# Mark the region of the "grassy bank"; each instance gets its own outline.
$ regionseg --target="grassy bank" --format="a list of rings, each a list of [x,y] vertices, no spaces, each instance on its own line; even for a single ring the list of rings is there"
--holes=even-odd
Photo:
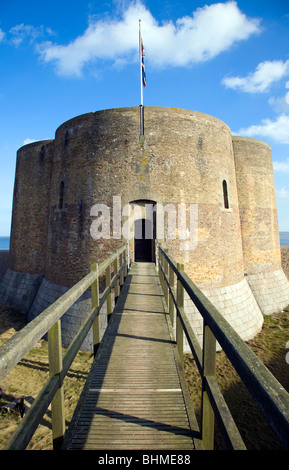
[[[223,352],[218,352],[217,357],[217,380],[248,449],[280,449],[280,445],[270,427],[264,419],[232,367]],[[248,342],[253,351],[275,376],[289,393],[289,366],[284,358],[289,350],[285,347],[289,339],[289,308],[282,312],[265,317],[263,329],[254,339]],[[8,403],[15,399],[24,396],[26,405],[30,406],[48,376],[48,356],[47,345],[46,341],[41,341],[0,383],[0,405]],[[85,352],[79,352],[64,383],[66,423],[69,423],[92,362],[92,354]],[[0,304],[0,346],[26,324],[24,317],[11,309]],[[196,366],[191,355],[185,355],[185,372],[193,403],[198,417],[200,416],[201,383]],[[49,408],[27,449],[36,450],[52,450],[51,439],[51,416]],[[2,449],[22,418],[14,413],[0,413],[0,449]],[[282,266],[289,280],[289,247],[281,247]],[[225,448],[217,430],[215,449],[221,449]]]
[[[281,449],[280,445],[273,432],[264,419],[223,352],[218,352],[217,357],[217,376],[218,382],[243,438],[248,449],[265,450]],[[252,340],[247,343],[255,353],[289,392],[289,366],[286,362],[285,357],[289,349],[286,349],[286,344],[289,340],[289,309],[265,318],[263,330]],[[48,358],[47,345],[46,341],[40,341],[20,363],[10,373],[1,383],[2,395],[0,399],[1,404],[8,403],[17,398],[24,396],[26,405],[30,406],[48,376]],[[69,423],[92,362],[92,354],[80,351],[64,383],[66,422]],[[6,307],[1,306],[0,339],[0,345],[24,326],[23,316]],[[195,363],[190,355],[185,355],[185,369],[187,381],[197,416],[200,416],[201,383]],[[48,410],[28,447],[31,450],[51,450],[51,421],[50,410]],[[21,420],[21,417],[14,413],[0,413],[0,448],[1,450]],[[217,429],[215,449],[223,449],[224,445]]]
[[[217,380],[247,448],[251,450],[278,450],[282,448],[273,431],[261,413],[224,353],[223,351],[217,353]],[[287,364],[285,359],[286,355],[289,350],[285,345],[289,340],[289,307],[284,312],[280,312],[264,318],[264,325],[262,330],[253,340],[246,342],[257,356],[266,366],[289,393],[289,364]],[[196,365],[191,355],[185,355],[185,368],[186,376],[192,400],[199,420],[200,416],[201,382]],[[217,429],[215,443],[215,449],[224,449],[224,444],[221,438],[220,434]]]
[[[41,389],[45,381],[48,377],[48,353],[47,342],[41,340],[20,362],[1,382],[0,387],[0,405],[12,402],[13,400],[24,396],[25,400],[25,405],[29,407]],[[90,369],[93,358],[91,353],[87,352],[79,352],[64,382],[65,404],[65,413],[66,425],[70,422],[80,394]],[[0,345],[2,344],[25,325],[23,316],[9,308],[4,306],[0,306]],[[29,450],[52,450],[51,413],[49,408],[42,421],[35,433],[28,447]],[[20,422],[22,418],[14,412],[8,414],[4,412],[0,413],[0,449],[2,449]]]

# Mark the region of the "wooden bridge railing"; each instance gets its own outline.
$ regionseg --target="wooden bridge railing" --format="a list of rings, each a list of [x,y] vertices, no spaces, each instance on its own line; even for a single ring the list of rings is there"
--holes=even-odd
[[[4,450],[24,450],[27,446],[51,402],[53,449],[59,449],[62,443],[65,432],[63,381],[68,372],[73,361],[90,329],[92,327],[94,352],[96,353],[100,340],[100,311],[106,301],[108,320],[112,312],[112,302],[111,295],[113,288],[116,298],[126,276],[129,262],[128,243],[99,264],[92,264],[90,273],[81,280],[10,339],[0,347],[0,379],[2,379],[48,331],[49,373],[49,378],[36,398],[34,402],[6,446]],[[92,308],[90,313],[66,351],[62,358],[61,327],[61,318],[65,313],[81,296],[89,288],[91,288]],[[105,275],[105,288],[100,296],[99,279],[101,275]]]
[[[214,418],[218,419],[223,436],[229,448],[239,450],[246,448],[217,383],[215,374],[216,364],[216,342],[218,342],[256,402],[274,430],[285,449],[289,449],[289,395],[282,386],[234,330],[220,313],[196,286],[184,271],[184,266],[175,262],[167,251],[157,246],[159,277],[168,311],[172,322],[176,311],[176,342],[181,359],[183,362],[183,338],[185,334],[202,379],[201,431],[204,449],[213,449],[214,439]],[[184,311],[184,292],[185,290],[203,318],[203,348],[199,343]]]

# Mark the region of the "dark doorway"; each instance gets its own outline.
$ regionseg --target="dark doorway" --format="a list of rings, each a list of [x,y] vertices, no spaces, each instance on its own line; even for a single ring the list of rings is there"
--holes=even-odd
[[[137,219],[134,224],[134,230],[135,236],[134,235],[135,258],[135,262],[154,262],[155,256],[154,249],[155,251],[154,234],[154,228],[150,220],[146,219]]]

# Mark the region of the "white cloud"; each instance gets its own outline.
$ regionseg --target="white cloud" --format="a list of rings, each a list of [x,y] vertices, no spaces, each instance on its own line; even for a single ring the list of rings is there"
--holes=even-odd
[[[5,35],[5,34],[1,28],[0,29],[0,42],[4,39]]]
[[[287,92],[285,96],[285,100],[288,105],[289,103],[289,92]],[[289,88],[289,80],[286,84],[286,88]]]
[[[222,82],[229,88],[238,89],[244,92],[259,93],[266,92],[274,82],[276,82],[289,75],[289,59],[285,62],[278,60],[273,61],[266,61],[259,64],[256,69],[254,73],[251,73],[246,76],[242,78],[238,77],[228,77],[224,78]]]
[[[259,19],[249,18],[239,10],[236,1],[229,1],[199,8],[190,16],[179,18],[175,23],[171,21],[160,24],[140,1],[130,3],[127,8],[122,10],[120,18],[105,18],[101,20],[90,19],[89,26],[83,34],[67,45],[58,45],[50,42],[40,45],[39,51],[44,62],[53,63],[60,75],[72,75],[81,76],[85,65],[98,59],[126,63],[136,60],[138,49],[138,24],[141,17],[144,44],[146,51],[146,59],[155,67],[182,66],[188,66],[194,63],[206,61],[229,49],[236,42],[248,39],[251,35],[260,32]]]
[[[279,190],[276,190],[277,197],[278,195],[279,197],[279,198],[289,202],[289,186],[285,186],[287,187],[283,187]]]
[[[277,98],[271,97],[269,98],[268,102],[269,104],[273,109],[276,113],[289,113],[289,99],[287,99],[287,94],[289,98],[289,94],[288,92],[285,96]]]
[[[283,96],[278,98],[270,97],[268,101],[268,102],[275,112],[280,113],[289,113],[289,92],[288,92]],[[285,83],[285,88],[289,88],[289,81]]]
[[[259,125],[253,125],[247,128],[243,128],[238,131],[237,135],[245,136],[250,137],[257,137],[261,136],[270,138],[277,142],[282,143],[289,143],[289,115],[282,114],[275,119],[277,120],[263,119]]]
[[[289,175],[289,157],[286,161],[282,162],[277,161],[273,162],[273,167],[275,171],[279,171],[287,174],[288,173]]]
[[[24,140],[23,145],[25,145],[36,142],[36,140],[28,138]]]
[[[29,41],[29,43],[33,43],[40,37],[47,35],[52,35],[53,33],[50,28],[46,28],[43,26],[35,27],[31,25],[26,25],[22,23],[14,26],[9,30],[9,42],[15,46],[19,46],[24,40]]]

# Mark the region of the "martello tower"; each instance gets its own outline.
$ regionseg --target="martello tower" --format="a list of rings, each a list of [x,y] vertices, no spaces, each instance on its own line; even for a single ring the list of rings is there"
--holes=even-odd
[[[210,299],[246,341],[261,330],[264,316],[289,305],[289,284],[282,270],[276,202],[271,153],[269,145],[259,140],[232,136],[229,127],[223,122],[213,117],[193,111],[167,108],[146,107],[144,115],[145,133],[140,135],[139,107],[104,110],[83,115],[67,121],[58,128],[54,140],[38,142],[25,146],[18,150],[14,194],[9,268],[1,284],[0,301],[8,304],[32,319],[88,272],[92,263],[101,261],[111,252],[123,243],[122,238],[113,236],[113,228],[109,226],[109,237],[96,239],[92,237],[91,229],[95,216],[92,207],[102,204],[113,210],[113,201],[118,200],[121,212],[125,206],[130,208],[132,230],[148,218],[147,205],[194,207],[196,219],[194,244],[186,250],[180,237],[170,238],[169,219],[164,217],[163,243],[178,262],[184,263],[186,272]],[[89,309],[90,298],[88,293],[64,316],[64,344],[69,343],[76,325],[83,320]],[[130,242],[131,256],[136,260],[152,261],[154,254],[154,235],[148,245],[137,241],[133,233]],[[187,300],[187,311],[194,328],[201,331],[200,317]],[[157,221],[155,216],[152,220],[152,233],[156,234]]]

